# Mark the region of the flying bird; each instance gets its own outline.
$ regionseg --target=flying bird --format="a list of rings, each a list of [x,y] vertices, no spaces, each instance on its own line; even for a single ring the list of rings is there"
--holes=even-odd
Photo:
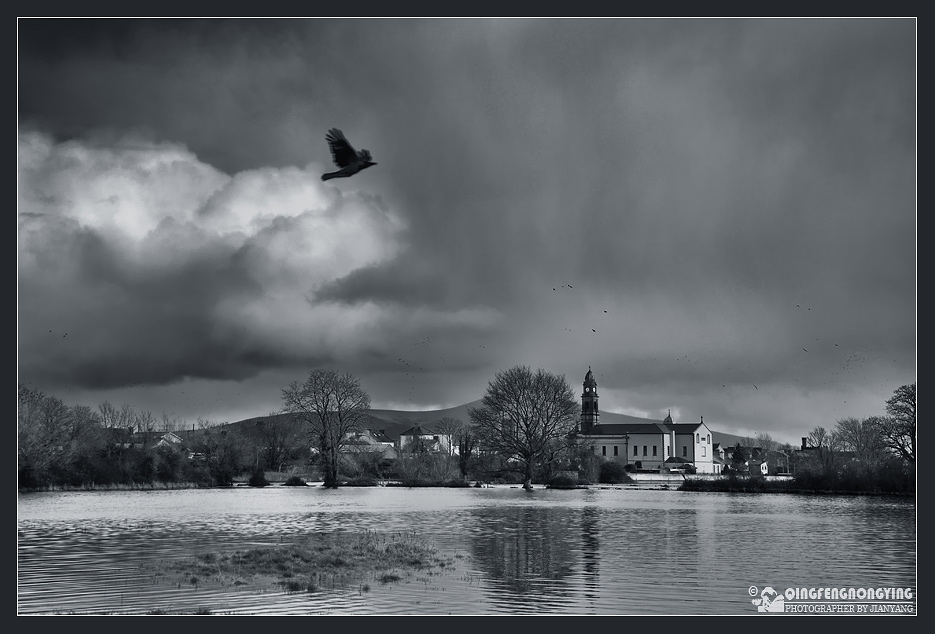
[[[341,130],[333,128],[328,131],[326,136],[335,166],[341,168],[336,171],[323,174],[321,178],[325,181],[332,178],[349,177],[364,169],[377,164],[371,160],[372,156],[368,150],[364,149],[357,151],[351,146]]]

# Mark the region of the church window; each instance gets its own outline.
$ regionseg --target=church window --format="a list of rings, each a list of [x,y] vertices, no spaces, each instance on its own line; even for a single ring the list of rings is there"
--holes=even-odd
[[[653,452],[652,454],[654,457],[658,455],[657,452],[657,447],[655,444],[653,447]]]
[[[704,446],[702,446],[701,451],[701,455],[702,457],[706,457],[706,447]]]
[[[602,446],[602,455],[605,456],[606,456],[606,446]]]
[[[711,436],[709,433],[707,436],[707,444],[711,444]]]
[[[682,455],[683,457],[687,457],[687,446],[683,446],[683,450]]]
[[[700,434],[696,434],[696,443],[700,443]]]
[[[618,446],[613,446],[613,454],[614,456],[618,456]]]
[[[634,451],[633,456],[638,456],[638,446],[634,445]]]
[[[647,456],[647,446],[644,445],[643,448],[643,456]]]

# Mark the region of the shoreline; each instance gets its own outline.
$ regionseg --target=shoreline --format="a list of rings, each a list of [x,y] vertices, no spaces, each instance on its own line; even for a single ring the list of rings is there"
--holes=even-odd
[[[693,479],[685,479],[679,486],[671,486],[668,482],[658,481],[629,482],[616,484],[600,483],[570,487],[556,487],[543,483],[536,484],[534,488],[545,490],[570,490],[594,488],[598,489],[659,490],[677,491],[687,493],[795,494],[804,495],[865,496],[887,496],[905,498],[916,498],[916,492],[840,490],[821,488],[810,488],[790,486],[791,482],[760,482],[737,479],[733,480]],[[196,483],[156,483],[129,485],[57,485],[34,489],[18,489],[18,494],[61,492],[155,491],[201,489],[212,490],[278,488],[322,488],[323,482],[311,481],[301,485],[287,485],[281,482],[274,482],[262,487],[249,485],[245,482],[236,482],[230,486],[208,485]],[[387,480],[371,485],[344,484],[337,488],[515,488],[522,488],[521,484],[466,483],[462,485],[427,483],[404,483],[392,480]]]

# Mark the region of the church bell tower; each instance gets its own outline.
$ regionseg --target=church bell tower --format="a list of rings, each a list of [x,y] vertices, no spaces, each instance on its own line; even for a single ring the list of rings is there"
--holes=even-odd
[[[598,401],[597,384],[590,367],[585,377],[583,385],[583,391],[581,396],[582,402],[582,406],[580,416],[580,430],[582,434],[589,434],[593,426],[599,424],[599,416]]]

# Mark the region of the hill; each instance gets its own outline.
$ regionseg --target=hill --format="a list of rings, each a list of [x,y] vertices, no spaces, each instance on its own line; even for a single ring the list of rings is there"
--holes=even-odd
[[[380,409],[370,410],[362,427],[383,431],[391,439],[396,440],[402,432],[416,425],[432,426],[444,418],[452,418],[469,425],[468,407],[479,407],[481,403],[480,399],[455,407],[438,410],[415,411]],[[621,423],[642,424],[660,421],[611,412],[601,412],[601,423]],[[738,443],[746,444],[743,437],[712,430],[712,442],[732,447]],[[229,424],[233,427],[246,427],[262,420],[271,420],[275,421],[286,420],[287,414],[255,417]]]
[[[385,409],[371,410],[369,414],[374,419],[383,423],[378,429],[383,429],[390,438],[397,439],[400,433],[416,425],[432,425],[439,422],[443,418],[451,418],[459,420],[468,425],[471,423],[468,413],[468,407],[479,407],[482,402],[478,400],[451,408],[439,410],[421,411],[386,410]]]

